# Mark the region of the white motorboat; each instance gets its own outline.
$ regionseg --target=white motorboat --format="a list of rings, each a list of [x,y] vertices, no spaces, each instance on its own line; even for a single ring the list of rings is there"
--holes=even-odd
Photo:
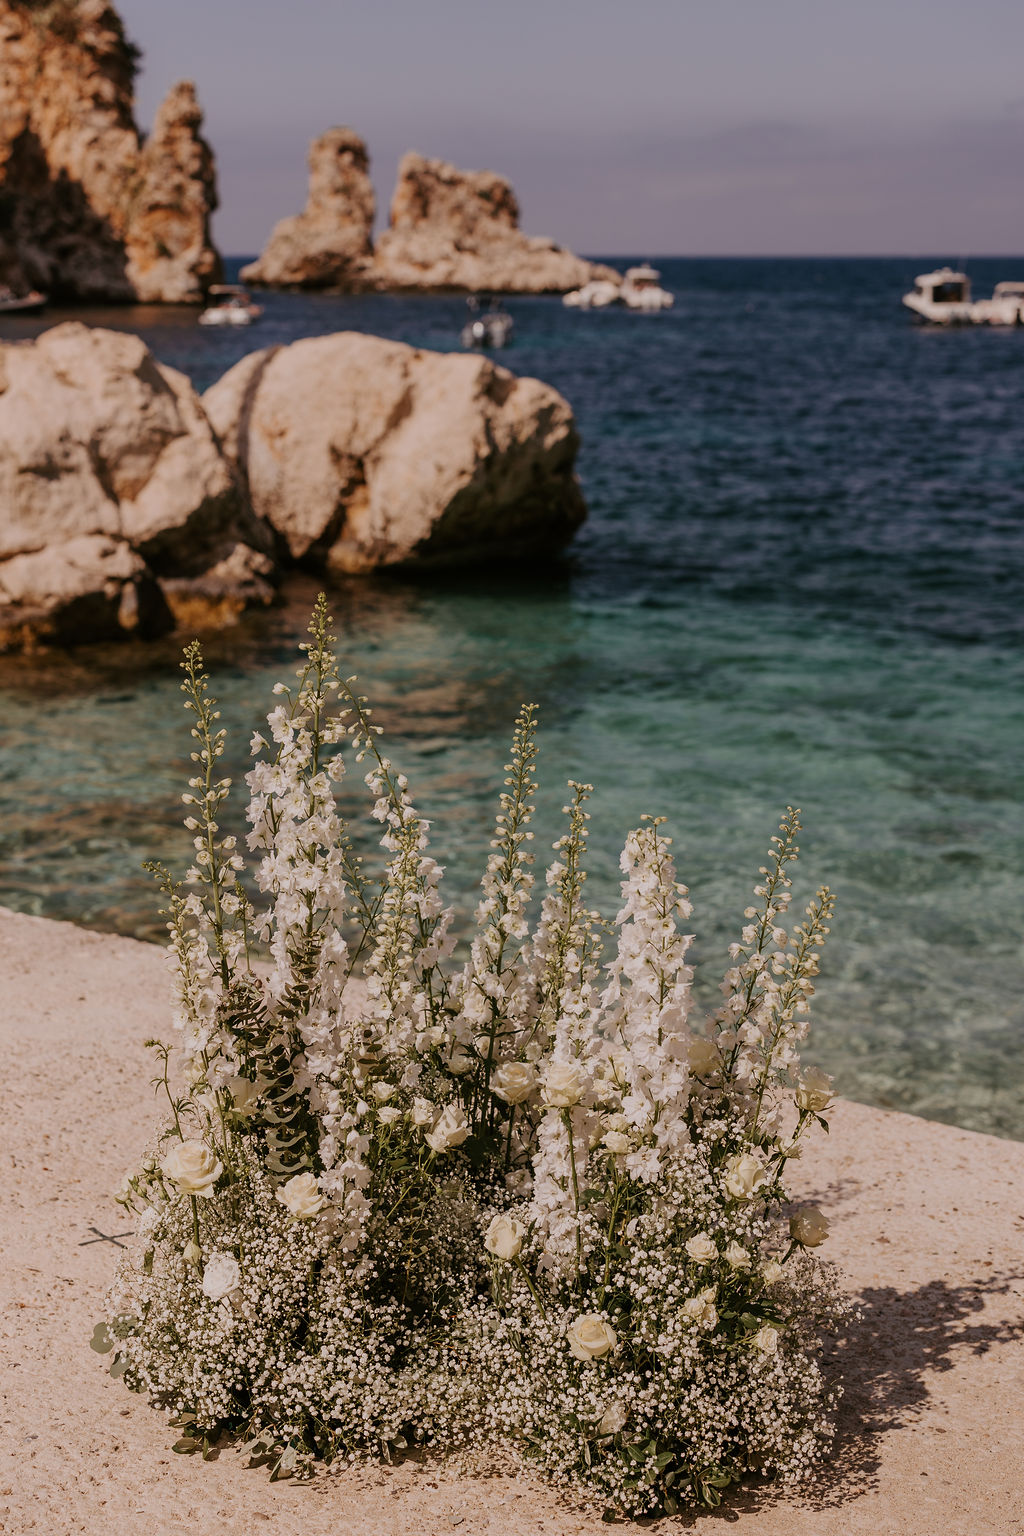
[[[563,297],[563,304],[568,307],[587,309],[608,307],[620,301],[620,285],[609,280],[599,279],[587,283],[583,287],[566,293]]]
[[[35,313],[44,309],[48,301],[49,296],[35,289],[24,295],[16,295],[12,289],[6,285],[0,285],[0,314],[17,313]]]
[[[479,313],[479,300],[474,295],[466,302],[471,315],[461,333],[461,345],[467,349],[500,349],[510,344],[514,329],[512,317],[502,308],[497,300],[492,299],[485,312]]]
[[[970,280],[965,273],[946,267],[916,277],[913,291],[903,296],[902,302],[924,323],[948,326],[975,324],[1002,326],[1024,326],[1024,282],[1006,281],[996,284],[991,299],[973,300]]]
[[[255,303],[246,289],[237,285],[214,285],[208,291],[209,305],[199,316],[199,324],[205,326],[247,326],[262,315],[263,308]]]
[[[626,270],[620,293],[621,300],[628,308],[645,311],[658,311],[670,308],[674,302],[674,296],[660,285],[661,273],[648,263]]]

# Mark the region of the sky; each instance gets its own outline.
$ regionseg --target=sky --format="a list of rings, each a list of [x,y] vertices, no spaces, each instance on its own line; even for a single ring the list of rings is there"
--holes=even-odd
[[[523,228],[588,254],[705,255],[926,254],[953,258],[1024,253],[1024,5],[1018,0],[730,0],[378,0],[117,0],[128,31],[145,55],[138,87],[138,119],[147,127],[165,90],[180,77],[197,81],[221,182],[215,237],[228,255],[258,251],[277,218],[300,210],[305,200],[307,142],[333,124],[349,124],[368,141],[381,223],[385,222],[399,158],[408,149],[507,175],[520,198]]]

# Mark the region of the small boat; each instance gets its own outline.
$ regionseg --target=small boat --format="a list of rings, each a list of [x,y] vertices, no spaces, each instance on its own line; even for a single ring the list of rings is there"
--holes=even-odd
[[[586,309],[609,307],[619,302],[621,291],[619,284],[605,279],[597,279],[563,295],[563,304],[568,307]]]
[[[674,299],[672,294],[660,286],[660,272],[648,263],[627,270],[624,276],[621,291],[621,301],[630,309],[646,311],[658,311],[672,307]]]
[[[48,295],[35,290],[21,296],[16,295],[12,289],[5,285],[0,285],[0,314],[15,313],[34,313],[43,310],[48,302]]]
[[[1008,281],[996,283],[991,299],[973,300],[970,280],[965,273],[946,267],[917,276],[912,292],[904,295],[902,301],[921,322],[946,326],[974,324],[1002,326],[1024,326],[1024,282]]]
[[[208,297],[211,301],[199,316],[199,324],[205,326],[246,326],[263,314],[263,308],[254,302],[246,289],[236,285],[214,285],[208,291]]]
[[[461,345],[468,349],[497,349],[510,345],[514,328],[512,317],[501,306],[498,300],[491,299],[485,312],[479,313],[479,300],[474,296],[467,301],[470,317],[461,333]]]

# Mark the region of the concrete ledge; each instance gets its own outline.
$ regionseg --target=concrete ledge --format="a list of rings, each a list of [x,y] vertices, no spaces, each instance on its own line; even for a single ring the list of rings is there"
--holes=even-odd
[[[88,1343],[115,1255],[103,1241],[80,1247],[97,1229],[117,1234],[126,1224],[109,1195],[146,1145],[159,1113],[148,1084],[154,1067],[141,1042],[154,1035],[169,1038],[168,981],[163,953],[150,946],[0,910],[0,1045],[4,1067],[0,1145],[0,1299],[0,1530],[48,1535],[250,1536],[263,1530],[278,1536],[597,1536],[610,1527],[562,1503],[541,1485],[505,1476],[465,1480],[410,1466],[325,1475],[310,1485],[274,1484],[227,1452],[214,1464],[175,1456],[164,1420],[110,1379]],[[836,1349],[847,1386],[834,1462],[815,1487],[796,1495],[742,1493],[717,1514],[646,1523],[643,1529],[667,1532],[726,1524],[763,1536],[1006,1536],[1024,1528],[1024,1146],[846,1102],[835,1111],[831,1135],[809,1151],[802,1192],[817,1199],[834,1222],[829,1250],[862,1303],[863,1319]]]

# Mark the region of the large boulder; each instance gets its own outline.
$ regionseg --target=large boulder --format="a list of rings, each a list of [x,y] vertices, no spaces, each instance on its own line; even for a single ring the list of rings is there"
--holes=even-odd
[[[478,355],[436,354],[363,334],[339,333],[253,354],[241,361],[205,394],[203,403],[226,452],[237,463],[255,512],[274,527],[292,559],[355,573],[382,566],[503,560],[551,551],[565,544],[586,515],[574,468],[578,441],[570,406],[553,388],[535,379],[517,378]]]
[[[364,141],[348,127],[335,127],[312,142],[309,153],[309,190],[305,212],[278,222],[260,258],[242,269],[242,280],[259,285],[306,288],[360,289],[369,285],[373,254],[372,237],[375,214],[375,196],[369,173],[368,153]]]
[[[0,281],[19,289],[38,287],[60,300],[198,302],[221,266],[210,237],[209,218],[217,203],[212,155],[200,132],[202,117],[191,84],[175,85],[158,113],[152,135],[144,142],[133,117],[133,85],[138,57],[113,6],[101,0],[0,0]]]
[[[378,240],[375,267],[378,286],[390,289],[496,291],[515,293],[564,292],[599,278],[619,284],[621,277],[613,269],[587,262],[547,239],[527,236],[520,231],[518,202],[510,183],[496,173],[463,171],[446,162],[411,153],[402,159],[390,213],[390,227]]]
[[[43,333],[35,342],[0,346],[0,645],[115,637],[126,632],[154,633],[182,620],[221,622],[251,603],[271,600],[271,536],[250,511],[189,380],[156,362],[139,337],[66,323]]]

